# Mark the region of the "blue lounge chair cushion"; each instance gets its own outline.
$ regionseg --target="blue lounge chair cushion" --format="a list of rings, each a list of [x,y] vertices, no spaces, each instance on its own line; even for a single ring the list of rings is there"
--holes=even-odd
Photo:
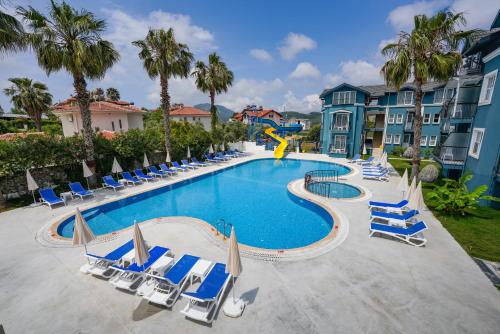
[[[369,201],[369,205],[372,206],[384,207],[393,208],[401,208],[407,205],[408,203],[408,201],[407,200],[403,200],[400,202],[395,204],[393,203],[378,202],[374,201]]]
[[[192,160],[193,162],[199,165],[206,165],[206,164],[199,161],[198,160],[197,158],[193,157]]]
[[[164,171],[162,171],[158,170],[156,166],[149,166],[148,168],[151,173],[156,174],[165,175],[168,174]]]
[[[57,196],[52,188],[44,188],[39,190],[39,193],[43,200],[51,204],[64,203],[64,202],[61,198]]]
[[[167,165],[163,163],[164,164],[160,164],[160,166],[161,170],[167,172],[172,173],[176,173],[176,171],[172,169],[170,169]]]
[[[133,240],[131,240],[104,256],[99,256],[91,254],[87,254],[92,257],[97,258],[105,259],[111,262],[115,262],[119,260],[126,254],[131,251],[134,247]]]
[[[178,285],[186,276],[191,270],[196,263],[201,257],[194,256],[187,254],[182,256],[164,276],[164,278],[174,285]]]
[[[104,183],[110,186],[115,187],[122,187],[123,185],[115,180],[114,180],[112,176],[104,176],[103,179]]]
[[[142,169],[135,169],[134,172],[137,176],[138,177],[144,179],[153,179],[153,177],[145,174],[143,173]]]
[[[133,263],[129,266],[126,268],[119,266],[112,266],[115,268],[128,271],[133,272],[141,273],[147,270],[162,256],[170,250],[168,249],[160,246],[156,246],[149,250],[149,258],[144,265],[139,266],[136,262]]]
[[[73,183],[69,183],[70,190],[74,193],[83,196],[85,196],[93,194],[93,192],[88,190],[84,188],[83,187],[80,182],[71,182]]]
[[[388,219],[397,220],[407,220],[418,214],[420,212],[417,210],[413,210],[409,211],[403,215],[395,214],[396,213],[391,213],[376,211],[372,212],[372,216],[375,217]]]
[[[140,183],[140,180],[137,178],[131,175],[130,172],[124,172],[120,174],[122,175],[122,176],[125,180],[130,181],[136,183]]]
[[[229,275],[225,270],[226,265],[221,263],[216,263],[207,276],[198,288],[196,292],[186,292],[182,295],[184,295],[200,300],[206,301],[210,301],[215,299],[224,285]]]
[[[385,232],[399,235],[412,236],[423,231],[427,229],[427,228],[426,224],[422,221],[419,222],[411,226],[406,228],[404,227],[400,227],[388,225],[383,224],[371,223],[371,230]]]
[[[185,170],[186,168],[187,170],[187,167],[179,165],[179,163],[175,161],[171,163],[173,164],[172,165],[177,168]]]

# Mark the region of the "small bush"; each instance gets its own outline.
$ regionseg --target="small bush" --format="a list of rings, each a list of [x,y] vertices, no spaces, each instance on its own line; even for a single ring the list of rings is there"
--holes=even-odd
[[[432,182],[436,181],[439,176],[439,171],[437,167],[431,164],[429,164],[422,169],[419,174],[419,179],[425,182]]]
[[[412,158],[414,153],[413,147],[412,146],[408,146],[410,147],[407,147],[403,154],[404,157],[407,158]]]
[[[427,149],[423,150],[422,154],[423,152],[423,155],[424,159],[428,159],[432,156],[433,150],[434,149]]]
[[[402,157],[405,152],[405,148],[401,147],[402,146],[398,146],[393,148],[392,153],[397,156]]]

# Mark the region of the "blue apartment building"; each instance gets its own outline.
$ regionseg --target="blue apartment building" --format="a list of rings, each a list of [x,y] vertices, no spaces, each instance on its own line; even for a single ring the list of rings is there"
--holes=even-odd
[[[468,184],[470,188],[482,185],[488,185],[488,195],[500,197],[500,88],[496,87],[497,77],[500,66],[500,10],[488,31],[484,31],[466,45],[463,52],[464,64],[457,76],[445,83],[431,82],[424,85],[422,110],[423,118],[421,147],[423,155],[432,157],[441,164],[443,176],[456,179],[470,170],[475,176]],[[333,88],[324,90],[320,96],[322,101],[321,152],[334,157],[351,157],[366,150],[368,154],[376,153],[382,149],[390,153],[395,147],[407,147],[413,144],[413,124],[415,113],[414,97],[415,93],[413,84],[409,83],[401,87],[399,91],[385,85],[357,86],[344,83]],[[498,206],[498,203],[484,203]]]

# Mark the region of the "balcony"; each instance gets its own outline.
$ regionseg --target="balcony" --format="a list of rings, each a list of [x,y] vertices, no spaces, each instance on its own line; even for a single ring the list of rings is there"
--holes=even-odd
[[[404,127],[404,131],[409,132],[413,132],[414,128],[413,130],[413,124],[414,126],[413,122],[407,123],[409,122],[405,123]]]
[[[450,120],[450,124],[465,123],[472,123],[476,113],[477,109],[477,104],[473,103],[459,103],[454,110],[452,110],[449,120]]]
[[[331,127],[331,131],[333,132],[342,133],[350,132],[348,131],[350,130],[348,125],[335,125]]]
[[[467,155],[467,147],[448,146],[442,145],[444,146],[437,147],[434,153],[435,159],[444,167],[450,169],[461,169],[465,162]]]

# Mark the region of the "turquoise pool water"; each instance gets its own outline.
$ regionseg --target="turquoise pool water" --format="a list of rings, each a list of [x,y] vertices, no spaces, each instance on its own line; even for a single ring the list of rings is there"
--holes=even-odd
[[[361,190],[354,186],[348,184],[328,181],[322,181],[320,182],[313,183],[308,186],[308,190],[311,192],[325,197],[342,199],[355,198],[361,195]]]
[[[262,159],[252,161],[189,180],[103,205],[83,212],[88,224],[97,236],[130,227],[136,219],[139,222],[154,218],[168,216],[190,216],[204,220],[214,226],[219,219],[223,219],[234,226],[240,243],[256,247],[272,249],[286,249],[306,246],[325,237],[333,227],[332,218],[324,209],[310,202],[302,200],[288,192],[287,185],[290,181],[303,177],[305,172],[318,169],[335,169],[342,175],[347,174],[351,169],[337,164],[314,161],[283,159],[279,161],[272,159]],[[74,216],[59,225],[58,232],[63,237],[72,237]],[[168,243],[168,234],[164,238]]]

